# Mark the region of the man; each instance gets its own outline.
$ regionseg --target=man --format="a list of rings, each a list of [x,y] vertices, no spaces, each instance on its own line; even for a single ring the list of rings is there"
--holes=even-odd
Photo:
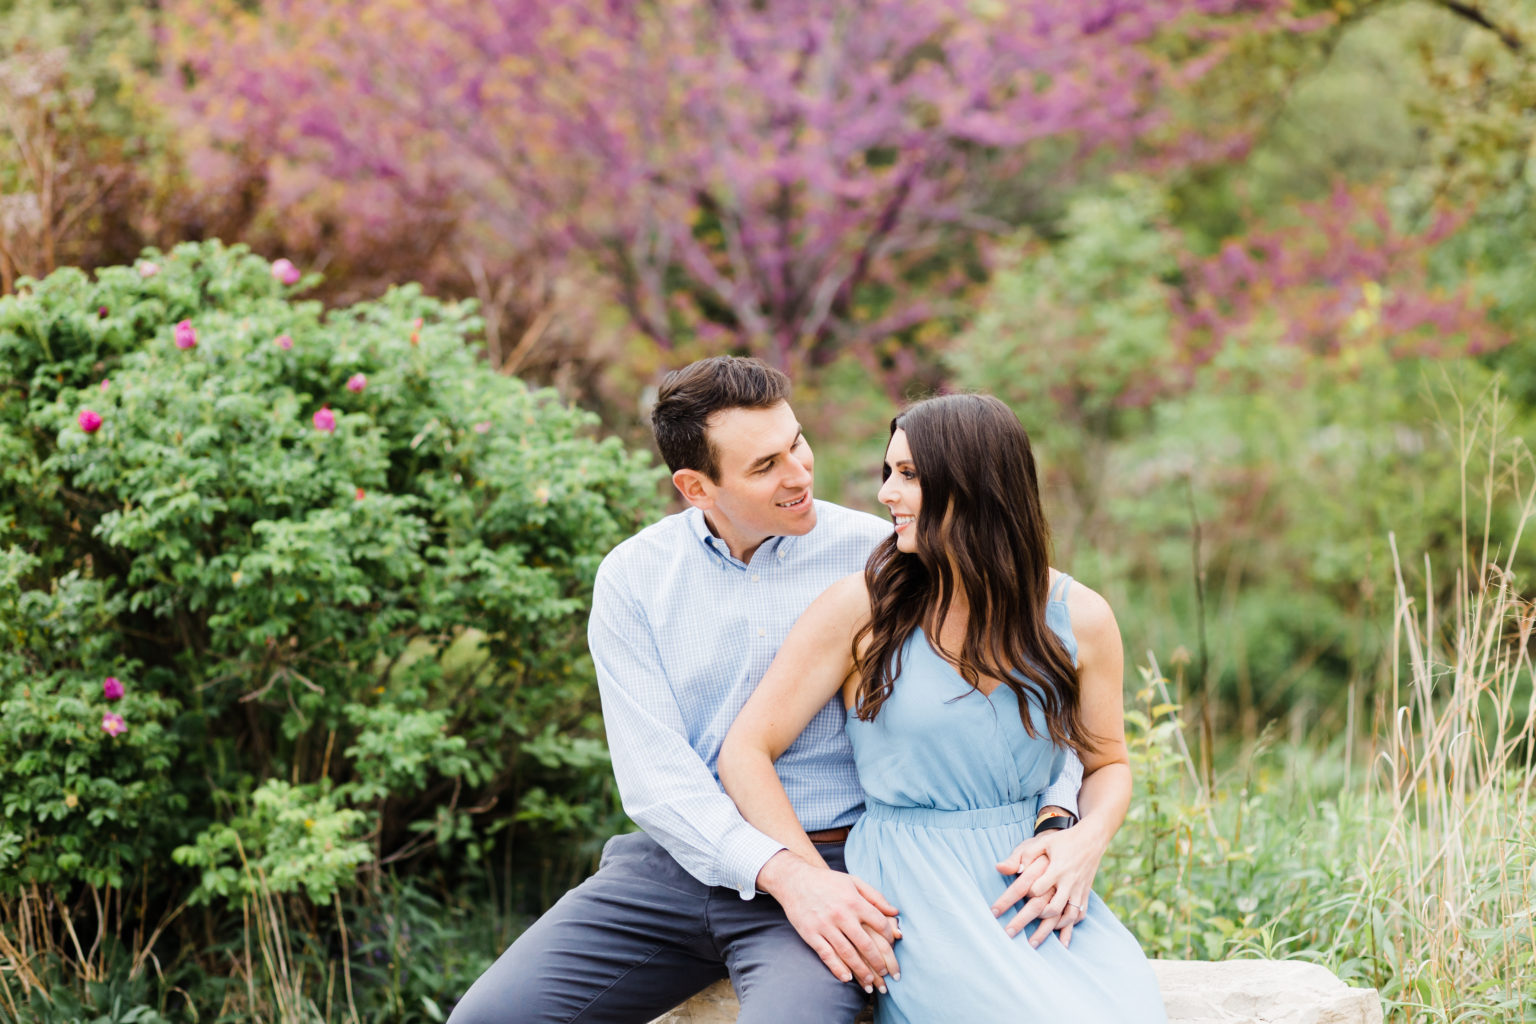
[[[643,1024],[716,980],[729,976],[741,1001],[740,1022],[852,1021],[870,992],[897,975],[898,910],[869,885],[843,872],[842,843],[864,805],[838,701],[831,702],[775,764],[798,816],[829,867],[812,864],[746,823],[719,785],[714,766],[723,737],[800,613],[833,581],[861,569],[874,546],[892,531],[886,520],[813,499],[813,454],[788,403],[789,378],[756,360],[719,357],[696,362],[666,378],[651,417],[655,438],[688,509],[647,528],[610,552],[598,571],[589,630],[615,772],[626,812],[645,830],[609,840],[598,873],[570,892],[521,936],[464,996],[449,1024],[580,1021]],[[1042,916],[1042,931],[1070,922],[1059,901],[1028,892],[1040,865],[1031,861],[1006,868],[1020,873],[1000,907],[1034,894],[1024,913]],[[1082,770],[1075,758],[1042,801],[1053,824],[1071,823]]]

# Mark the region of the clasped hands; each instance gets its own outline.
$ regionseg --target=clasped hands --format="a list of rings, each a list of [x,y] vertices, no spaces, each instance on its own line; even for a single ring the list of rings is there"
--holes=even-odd
[[[758,875],[758,886],[778,900],[792,926],[835,976],[845,982],[856,979],[866,992],[886,992],[885,976],[899,980],[900,974],[892,947],[901,936],[896,909],[879,891],[860,879],[785,849],[774,855]]]
[[[1004,925],[1010,936],[1017,936],[1031,921],[1040,920],[1040,925],[1029,938],[1031,945],[1038,948],[1050,934],[1058,933],[1063,946],[1069,946],[1073,927],[1085,918],[1091,889],[1105,848],[1091,828],[1081,824],[1072,828],[1046,832],[1019,844],[1007,857],[995,866],[1000,873],[1017,876],[991,908],[995,917],[1002,917],[1011,906],[1023,900],[1023,907]]]

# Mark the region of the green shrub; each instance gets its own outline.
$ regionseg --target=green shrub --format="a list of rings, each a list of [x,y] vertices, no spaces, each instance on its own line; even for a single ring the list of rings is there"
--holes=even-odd
[[[412,286],[329,315],[282,284],[264,259],[212,242],[145,254],[136,266],[60,271],[0,301],[0,627],[9,655],[0,661],[0,890],[28,883],[120,885],[137,866],[152,865],[156,887],[237,900],[246,858],[276,892],[302,890],[320,904],[351,883],[357,867],[435,852],[453,865],[483,856],[500,828],[520,829],[518,871],[531,877],[590,857],[592,838],[617,816],[599,741],[595,694],[583,639],[585,599],[601,554],[655,513],[656,476],[643,457],[587,436],[592,418],[489,368],[464,341],[480,328],[471,305],[434,302]],[[113,737],[101,725],[110,710],[127,728]],[[115,703],[102,691],[109,675],[126,691]]]
[[[0,888],[8,892],[26,884],[77,880],[100,887],[123,885],[125,874],[152,849],[162,849],[178,835],[173,823],[184,815],[189,799],[169,781],[178,743],[168,728],[179,705],[160,690],[173,682],[170,672],[149,670],[126,654],[110,623],[126,610],[126,599],[102,581],[83,577],[78,570],[65,571],[45,590],[26,588],[24,581],[39,568],[39,559],[12,547],[0,550],[0,629],[6,652],[0,663],[0,878]],[[113,702],[103,695],[107,677],[144,680]],[[109,714],[134,724],[116,737],[104,730]]]

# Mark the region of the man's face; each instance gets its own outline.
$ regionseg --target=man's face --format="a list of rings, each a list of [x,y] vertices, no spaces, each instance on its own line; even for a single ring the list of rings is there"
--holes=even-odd
[[[815,527],[816,517],[812,491],[814,456],[788,403],[781,403],[766,409],[732,409],[714,413],[708,421],[708,435],[718,457],[718,480],[711,481],[699,474],[687,483],[676,481],[685,498],[705,511],[712,527],[738,557],[744,557],[770,536],[803,535]]]

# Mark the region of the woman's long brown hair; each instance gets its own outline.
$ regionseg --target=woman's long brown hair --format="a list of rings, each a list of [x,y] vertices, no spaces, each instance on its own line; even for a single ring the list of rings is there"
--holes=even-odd
[[[1066,648],[1044,620],[1049,588],[1049,528],[1041,509],[1035,464],[1028,438],[1016,415],[1002,402],[989,396],[956,393],[916,403],[891,421],[891,432],[905,430],[923,499],[915,526],[916,554],[899,552],[894,534],[878,545],[864,569],[872,616],[854,636],[855,657],[867,636],[869,645],[858,659],[860,678],[854,706],[860,720],[873,720],[893,691],[907,640],[921,627],[932,645],[974,689],[982,677],[996,678],[1016,692],[1026,732],[1035,735],[1028,709],[1031,696],[1043,708],[1051,741],[1083,753],[1093,745],[1080,718],[1078,673]],[[970,610],[960,651],[942,649],[939,631],[957,593],[962,591]]]

